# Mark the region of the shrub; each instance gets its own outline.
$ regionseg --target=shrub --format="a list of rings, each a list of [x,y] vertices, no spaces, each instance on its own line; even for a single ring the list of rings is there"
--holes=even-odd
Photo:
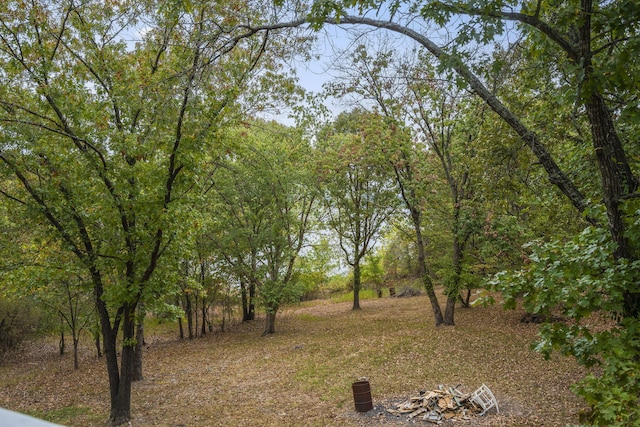
[[[590,227],[569,241],[536,242],[528,244],[530,263],[522,270],[510,273],[501,272],[490,281],[491,286],[502,293],[507,308],[514,308],[517,300],[521,299],[527,312],[544,315],[558,312],[568,321],[544,324],[540,332],[540,340],[534,348],[548,357],[554,349],[573,357],[585,367],[599,367],[574,386],[574,391],[585,399],[592,409],[589,421],[597,425],[620,426],[637,426],[640,419],[640,374],[640,319],[631,317],[623,318],[625,292],[640,292],[640,261],[616,260],[613,256],[614,245],[605,229]]]
[[[16,301],[4,300],[0,300],[0,352],[4,352],[8,350],[16,348],[24,339],[32,335],[36,331],[39,321],[39,316],[36,310],[32,309],[29,301],[22,300]]]

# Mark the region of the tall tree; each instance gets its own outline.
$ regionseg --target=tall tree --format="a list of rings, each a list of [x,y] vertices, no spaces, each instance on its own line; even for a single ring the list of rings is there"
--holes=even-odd
[[[458,125],[462,109],[459,105],[464,96],[445,75],[439,74],[426,56],[418,51],[410,51],[404,59],[394,54],[394,50],[383,50],[371,55],[372,49],[361,45],[356,48],[343,83],[336,86],[341,93],[356,94],[365,100],[373,103],[390,120],[404,124],[414,131],[403,138],[389,139],[385,142],[398,187],[415,227],[419,253],[419,263],[422,267],[427,291],[431,298],[437,324],[453,325],[455,305],[459,295],[466,246],[473,232],[472,228],[466,226],[470,202],[473,196],[472,186],[473,180],[469,168],[469,151],[465,147],[473,143],[473,135],[461,136]],[[434,153],[439,161],[439,170],[447,184],[450,196],[450,213],[446,221],[451,230],[451,273],[447,275],[446,287],[447,299],[445,314],[441,319],[431,282],[427,275],[424,252],[421,222],[424,200],[419,200],[420,188],[426,184],[419,178],[429,164],[423,160],[422,166],[416,163],[421,151]],[[394,146],[390,144],[394,141],[400,142]]]
[[[467,85],[491,107],[529,146],[547,172],[550,181],[560,189],[581,213],[588,205],[588,200],[572,179],[555,161],[544,142],[544,138],[528,127],[522,118],[506,107],[474,73],[461,48],[469,40],[488,41],[505,28],[506,22],[518,22],[538,42],[539,52],[558,64],[558,54],[564,55],[561,65],[571,67],[577,106],[583,106],[590,124],[591,137],[601,179],[601,188],[607,213],[609,233],[617,248],[615,256],[620,259],[635,259],[638,252],[625,236],[624,201],[635,197],[638,181],[631,168],[626,151],[615,125],[615,117],[609,104],[614,98],[620,105],[620,112],[625,112],[637,103],[629,92],[638,79],[628,75],[626,70],[638,68],[634,61],[624,63],[637,49],[638,37],[635,25],[627,26],[628,2],[615,2],[595,5],[589,0],[573,1],[558,13],[557,8],[545,2],[524,2],[506,12],[499,2],[480,5],[473,1],[456,3],[436,2],[425,4],[407,2],[407,7],[425,20],[445,25],[453,14],[467,15],[474,18],[462,24],[451,52],[436,44],[428,35],[406,22],[376,19],[345,14],[345,5],[325,2],[314,2],[311,20],[317,22],[365,25],[401,33],[415,40],[440,60],[445,67],[455,71]],[[631,291],[625,294],[625,316],[634,317],[640,310],[640,294]],[[632,12],[630,22],[637,22],[638,14]],[[621,53],[613,56],[607,54],[612,49]],[[301,25],[299,21],[282,25]],[[616,77],[610,80],[604,77],[610,74]],[[401,4],[397,4],[392,11],[397,11]],[[605,93],[616,95],[606,97]]]
[[[4,1],[0,6],[0,69],[3,77],[0,83],[0,162],[3,172],[11,173],[22,187],[3,189],[4,200],[46,230],[74,257],[72,269],[83,269],[91,281],[104,342],[111,401],[109,420],[114,425],[128,422],[131,415],[131,385],[136,344],[137,309],[140,303],[164,292],[164,281],[153,279],[160,259],[189,222],[181,205],[186,199],[199,154],[253,70],[264,49],[263,40],[241,42],[250,32],[232,32],[238,18],[225,5],[199,2],[182,11],[177,4],[168,5],[151,2],[35,1]],[[243,55],[230,55],[233,49],[243,49]],[[118,342],[123,342],[119,357]]]
[[[427,147],[413,142],[410,134],[406,133],[404,137],[390,139],[384,142],[384,148],[378,147],[387,153],[388,165],[392,168],[395,182],[413,225],[418,253],[418,268],[426,291],[429,296],[436,326],[445,323],[428,267],[423,230],[424,201],[421,192],[425,188],[421,178],[424,174],[424,157]],[[356,94],[365,101],[373,102],[375,107],[388,119],[396,122],[396,128],[405,121],[404,100],[395,81],[397,78],[390,69],[393,58],[390,51],[381,52],[374,57],[370,56],[366,46],[360,44],[354,53],[350,64],[340,67],[343,81],[334,82],[329,85],[330,92],[336,96],[343,97],[347,94]]]
[[[596,227],[606,226],[614,263],[634,280],[622,280],[624,287],[607,290],[608,298],[617,303],[606,307],[622,315],[626,326],[612,333],[633,354],[637,354],[636,320],[640,311],[640,292],[635,285],[640,274],[636,266],[629,269],[621,266],[636,265],[639,251],[636,238],[638,183],[635,160],[636,147],[633,143],[638,136],[637,115],[640,37],[638,33],[640,10],[636,2],[626,1],[595,2],[591,0],[545,1],[520,1],[507,5],[503,2],[478,0],[425,2],[412,0],[392,2],[388,8],[381,2],[348,1],[339,3],[320,0],[313,3],[311,15],[269,28],[297,26],[310,22],[320,28],[324,23],[363,25],[392,31],[415,40],[437,58],[443,67],[456,73],[462,82],[477,95],[525,142],[547,173],[549,181],[559,189],[579,212],[584,212],[587,220]],[[600,178],[596,194],[589,194],[576,183],[566,167],[560,166],[550,152],[545,128],[532,126],[525,116],[505,105],[472,70],[480,55],[484,55],[497,36],[514,27],[532,42],[535,60],[563,70],[563,78],[554,79],[556,100],[572,98],[575,116],[585,117],[589,124],[588,137]],[[580,354],[585,354],[584,340],[591,340],[591,331],[550,333],[547,338]],[[612,381],[617,381],[633,396],[638,396],[632,384],[614,373],[617,360],[616,352],[605,346],[589,350],[606,355]],[[602,221],[596,211],[587,208],[592,204],[591,200],[602,200],[607,220]],[[442,29],[456,21],[456,32],[435,31],[429,34],[433,24]],[[441,40],[443,35],[454,35],[440,45],[433,40]],[[579,239],[579,244],[589,246],[588,239]],[[596,303],[590,309],[597,310],[602,306]],[[603,284],[613,282],[600,278]]]
[[[598,283],[596,287],[584,288],[578,295],[591,294],[595,299],[585,297],[582,303],[588,305],[590,312],[605,309],[621,315],[623,328],[598,333],[597,339],[608,345],[585,347],[584,342],[594,342],[594,331],[588,328],[548,330],[545,339],[588,364],[594,360],[591,356],[598,353],[605,366],[606,378],[622,392],[612,394],[608,399],[627,402],[629,396],[637,396],[637,385],[626,376],[615,373],[623,354],[636,356],[622,358],[637,367],[637,318],[640,311],[640,292],[635,284],[640,276],[637,266],[639,249],[636,238],[638,181],[633,164],[635,149],[631,139],[626,141],[624,129],[632,129],[627,134],[637,136],[637,114],[630,111],[637,109],[638,62],[640,9],[634,1],[594,2],[587,0],[572,0],[564,2],[522,1],[506,6],[501,2],[471,0],[459,2],[396,2],[385,12],[392,16],[379,19],[347,14],[347,8],[356,5],[366,8],[382,7],[382,3],[349,2],[338,4],[322,1],[314,3],[314,20],[319,26],[322,22],[363,25],[391,30],[414,39],[436,57],[444,67],[454,71],[526,143],[545,170],[549,179],[595,227],[606,226],[609,238],[607,248],[613,260],[611,269],[625,278],[613,281],[610,276],[594,278],[587,270],[582,270],[589,278],[581,279],[580,283]],[[537,59],[563,71],[567,79],[557,81],[556,100],[572,93],[575,115],[585,117],[588,122],[591,151],[600,176],[597,194],[588,194],[578,186],[566,167],[562,167],[551,154],[545,129],[532,127],[526,117],[507,107],[473,71],[474,53],[483,52],[477,45],[491,41],[514,23],[532,42]],[[593,381],[581,390],[595,408],[600,423],[622,417],[621,404],[613,411],[606,409],[602,397],[593,388]],[[436,44],[424,29],[432,23],[444,26],[463,15],[454,38],[447,46]],[[600,271],[602,258],[591,251],[597,238],[589,232],[576,237],[572,243],[593,254],[594,272]],[[556,286],[555,271],[546,273],[531,266],[536,283],[551,287]],[[607,218],[603,222],[596,210],[588,209],[591,200],[601,200]],[[576,253],[571,246],[560,263],[571,269],[577,267],[572,261]],[[609,304],[597,304],[600,286],[605,286]],[[578,321],[586,313],[569,310],[569,314]],[[535,294],[528,294],[534,307],[550,307],[537,303]],[[555,304],[566,307],[564,299],[556,299]],[[466,43],[473,49],[465,51]]]
[[[361,263],[365,256],[372,250],[381,229],[396,208],[399,200],[392,182],[384,167],[384,153],[370,147],[382,147],[382,141],[389,133],[385,123],[379,115],[360,110],[355,110],[349,113],[342,113],[333,124],[322,130],[318,143],[321,157],[319,166],[323,188],[325,207],[328,213],[328,225],[337,234],[340,246],[347,262],[353,269],[354,290],[353,309],[360,309],[359,294],[361,283]]]
[[[317,195],[311,167],[311,147],[298,130],[277,124],[256,120],[227,132],[230,150],[217,161],[218,169],[212,177],[213,181],[212,205],[219,211],[208,235],[210,240],[216,247],[216,253],[225,259],[240,283],[247,283],[254,286],[266,313],[264,335],[275,333],[275,322],[277,313],[282,303],[299,298],[301,289],[296,282],[294,275],[296,260],[305,243],[311,222],[311,214]]]

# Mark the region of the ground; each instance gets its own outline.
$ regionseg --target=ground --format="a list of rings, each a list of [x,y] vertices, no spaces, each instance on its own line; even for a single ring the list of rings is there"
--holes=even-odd
[[[503,311],[499,305],[456,310],[456,327],[435,327],[428,299],[424,296],[361,301],[362,310],[352,311],[350,303],[318,301],[287,308],[278,314],[275,335],[261,338],[262,320],[237,325],[229,330],[193,340],[178,340],[176,325],[168,324],[149,329],[144,358],[144,380],[133,385],[132,426],[309,426],[432,425],[423,421],[410,422],[386,413],[387,409],[417,393],[445,384],[470,392],[484,383],[494,392],[499,404],[501,414],[490,413],[471,421],[452,424],[462,426],[561,426],[578,423],[579,413],[585,410],[584,403],[570,391],[570,386],[585,373],[574,361],[557,355],[547,362],[530,348],[540,325],[520,323],[521,311]],[[109,402],[105,362],[97,358],[88,341],[82,349],[80,370],[74,370],[71,355],[58,356],[56,343],[51,339],[28,343],[21,351],[6,356],[0,370],[0,407],[33,415],[69,426],[102,426],[108,414]],[[362,377],[370,380],[374,409],[366,413],[355,413],[351,383]]]

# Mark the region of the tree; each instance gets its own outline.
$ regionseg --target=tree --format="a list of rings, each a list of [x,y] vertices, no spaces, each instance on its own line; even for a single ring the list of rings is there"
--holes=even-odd
[[[4,173],[11,173],[21,187],[3,189],[4,200],[44,230],[74,257],[70,269],[82,269],[91,282],[104,342],[111,401],[109,421],[118,425],[130,420],[131,384],[136,348],[137,310],[140,304],[165,292],[165,282],[154,277],[160,259],[189,224],[188,211],[181,209],[187,197],[196,163],[222,117],[254,70],[264,48],[263,40],[244,39],[253,32],[237,33],[212,23],[223,22],[228,11],[223,6],[200,2],[183,11],[176,5],[118,2],[29,2],[7,1],[0,6],[0,67],[3,77],[0,87],[0,162]],[[117,352],[119,330],[123,333],[120,359]],[[125,39],[141,33],[145,30],[133,44]],[[229,54],[234,48],[244,50],[242,55]],[[233,30],[236,18],[225,21]]]
[[[588,306],[590,312],[602,309],[596,289],[606,286],[605,294],[612,304],[605,308],[624,318],[621,329],[615,328],[598,337],[606,346],[585,346],[585,341],[592,341],[594,331],[587,329],[561,329],[545,335],[549,343],[557,345],[584,361],[586,356],[601,355],[605,367],[603,380],[616,385],[617,392],[606,396],[612,401],[627,401],[627,396],[638,396],[634,382],[614,368],[631,354],[631,360],[637,359],[636,320],[640,311],[640,293],[632,283],[637,282],[638,272],[635,265],[638,258],[637,244],[632,238],[638,214],[636,199],[638,183],[629,154],[636,152],[620,131],[630,129],[629,135],[637,135],[637,122],[628,111],[637,107],[637,95],[632,88],[638,83],[637,64],[638,41],[637,24],[640,18],[637,6],[625,1],[594,3],[589,0],[562,2],[522,2],[507,8],[500,2],[445,2],[415,3],[412,10],[426,20],[445,26],[453,14],[465,15],[451,51],[444,50],[416,28],[395,22],[343,15],[344,11],[339,8],[338,19],[341,23],[364,24],[392,30],[407,35],[422,44],[446,66],[453,70],[525,141],[546,171],[550,180],[593,225],[600,226],[606,223],[611,246],[608,254],[616,266],[612,272],[629,265],[634,267],[624,269],[623,288],[608,288],[609,279],[605,277],[582,279],[582,283],[599,283],[585,289],[595,300],[582,293],[582,305]],[[594,210],[587,210],[590,200],[567,172],[557,163],[549,152],[544,131],[536,132],[526,124],[526,117],[515,114],[489,90],[472,71],[469,52],[462,54],[464,42],[484,43],[503,31],[509,22],[517,22],[532,46],[539,62],[546,62],[562,72],[564,79],[556,81],[556,99],[562,99],[565,93],[571,93],[575,117],[583,116],[588,122],[592,151],[600,176],[600,184],[593,200],[602,199],[606,214],[606,222]],[[620,413],[621,405],[612,411],[593,387],[582,388],[593,408],[596,421],[609,423],[616,420],[624,424],[630,420]],[[552,274],[540,274],[535,263],[531,269],[545,278],[535,282],[546,289],[557,286]],[[323,1],[315,4],[322,21],[334,7]],[[559,265],[575,268],[575,264],[563,258]],[[578,245],[588,251],[592,244],[583,240]],[[587,257],[588,261],[598,265],[598,257]],[[571,317],[578,319],[583,316],[572,312]],[[396,4],[392,12],[398,11],[402,5]],[[564,299],[553,301],[564,306]],[[534,294],[526,294],[535,302]],[[570,261],[574,255],[566,253]]]
[[[67,254],[55,243],[39,232],[38,227],[28,221],[22,221],[16,215],[17,211],[3,203],[3,243],[0,247],[2,255],[0,291],[9,302],[29,301],[41,310],[45,318],[52,319],[39,327],[45,331],[53,326],[53,318],[61,322],[54,328],[60,334],[59,347],[61,357],[66,350],[65,333],[71,331],[73,349],[74,369],[79,369],[78,346],[82,331],[96,321],[95,308],[91,301],[91,289],[87,284],[87,279],[68,268]],[[13,179],[4,182],[6,188],[16,188],[17,184]],[[25,310],[23,318],[29,318],[29,311]]]
[[[296,260],[305,243],[310,224],[311,213],[316,199],[316,190],[310,165],[312,150],[298,130],[273,123],[256,120],[228,132],[229,151],[217,161],[218,166],[217,173],[213,175],[213,205],[217,210],[216,219],[208,234],[209,240],[217,247],[216,252],[225,259],[240,283],[249,283],[254,286],[266,313],[264,335],[275,333],[275,319],[281,303],[300,298],[300,290],[294,276]]]
[[[393,227],[389,233],[384,236],[384,245],[381,251],[381,262],[388,278],[395,280],[406,278],[420,277],[419,267],[416,261],[418,252],[413,231],[413,226],[402,219],[393,223]]]
[[[398,200],[392,181],[382,165],[384,162],[383,153],[369,148],[381,146],[381,142],[388,134],[384,121],[376,114],[357,110],[350,113],[342,113],[332,125],[322,130],[318,143],[322,161],[319,166],[323,187],[325,207],[328,213],[328,225],[337,234],[340,246],[348,264],[353,268],[354,286],[353,310],[360,309],[359,294],[361,283],[361,261],[373,248],[381,228],[397,207]]]
[[[446,76],[436,71],[425,52],[409,51],[403,60],[391,50],[379,51],[372,56],[373,49],[360,44],[356,49],[349,67],[344,67],[342,81],[334,86],[334,92],[350,94],[371,102],[390,120],[406,125],[412,132],[403,139],[395,138],[400,144],[389,146],[393,139],[389,139],[385,148],[399,189],[413,222],[419,247],[423,244],[421,219],[424,203],[425,184],[421,178],[430,172],[425,170],[434,163],[426,162],[426,153],[435,153],[439,165],[432,173],[439,171],[448,188],[450,212],[444,222],[450,228],[451,244],[451,267],[445,283],[447,300],[444,318],[439,313],[439,308],[424,266],[425,286],[432,299],[437,324],[453,325],[455,305],[461,288],[465,254],[468,243],[477,229],[473,227],[469,218],[473,216],[474,178],[471,172],[473,135],[463,132],[461,117],[464,113],[462,105],[465,97]],[[419,265],[425,265],[424,248],[419,254]],[[423,150],[421,164],[416,163]]]
[[[638,258],[637,243],[631,239],[638,214],[636,207],[638,183],[631,154],[636,151],[631,141],[638,137],[637,114],[638,55],[640,38],[637,31],[640,14],[636,3],[623,0],[595,4],[590,0],[518,2],[507,6],[502,2],[478,1],[394,2],[387,8],[380,2],[329,2],[320,0],[313,4],[311,15],[296,21],[281,23],[279,27],[297,26],[309,21],[319,28],[323,23],[363,25],[390,30],[409,37],[423,46],[438,59],[442,67],[455,72],[463,83],[484,101],[525,142],[547,173],[548,178],[589,222],[596,226],[606,225],[610,241],[614,243],[611,255],[618,263],[633,265]],[[555,78],[556,99],[572,98],[575,116],[585,117],[589,124],[588,137],[600,177],[600,184],[595,195],[586,194],[549,152],[544,128],[531,128],[526,117],[508,108],[473,72],[479,54],[485,54],[484,47],[513,25],[515,21],[517,29],[531,41],[537,62],[547,64],[563,72],[566,79]],[[634,285],[607,295],[621,304],[613,304],[626,321],[625,326],[613,334],[634,348],[632,332],[638,328],[632,325],[640,312],[640,294]],[[462,19],[446,48],[435,43],[426,30],[430,24],[444,26],[462,14]],[[605,208],[606,222],[588,208],[593,201],[602,199]],[[382,14],[380,20],[350,13],[355,5],[363,13],[369,8]],[[633,386],[625,382],[629,378],[615,374],[615,369],[609,369],[613,382],[619,381],[623,390]],[[580,351],[580,339],[590,339],[584,334],[574,342],[576,351]],[[639,272],[634,268],[627,272],[637,278]],[[609,366],[615,366],[615,356],[608,360]],[[591,348],[597,352],[604,348]]]
[[[473,2],[463,3],[434,2],[423,5],[416,3],[413,8],[423,19],[445,25],[453,13],[477,17],[462,27],[452,53],[448,52],[419,31],[392,20],[382,20],[346,15],[342,5],[317,1],[313,6],[312,20],[319,22],[368,25],[401,33],[418,42],[441,61],[444,66],[458,73],[470,88],[488,104],[529,146],[547,172],[551,182],[558,187],[581,213],[588,205],[588,201],[582,192],[554,160],[538,134],[529,129],[520,118],[505,106],[482,82],[473,72],[458,48],[463,42],[472,39],[482,41],[490,40],[496,33],[504,30],[506,21],[519,21],[532,37],[540,37],[540,50],[549,56],[562,52],[576,77],[576,103],[584,106],[591,128],[591,137],[601,177],[601,187],[607,212],[609,231],[617,247],[615,257],[635,260],[635,250],[625,236],[624,212],[621,205],[636,192],[638,184],[629,162],[604,93],[617,94],[624,112],[634,101],[627,94],[635,79],[626,79],[625,65],[619,61],[619,57],[628,58],[636,47],[638,37],[633,26],[625,25],[627,2],[617,2],[594,6],[590,0],[582,0],[556,14],[556,8],[545,3],[523,3],[517,12],[504,11],[498,3],[489,3],[481,7]],[[633,317],[638,314],[640,295],[631,292],[625,295],[625,315]],[[610,61],[609,49],[616,49],[623,52]],[[610,72],[617,77],[610,82],[604,77]],[[328,18],[335,11],[337,18]]]
[[[419,273],[422,277],[423,285],[430,299],[436,327],[445,323],[429,271],[425,249],[425,239],[423,235],[423,194],[424,184],[421,179],[427,172],[421,169],[424,164],[425,146],[413,142],[408,132],[402,136],[385,141],[383,150],[387,153],[388,165],[391,169],[399,192],[412,222],[417,246]],[[330,91],[337,96],[356,93],[366,101],[371,101],[389,121],[395,121],[394,126],[399,128],[404,121],[407,113],[403,109],[403,104],[406,100],[399,92],[398,86],[393,83],[396,77],[389,70],[392,59],[391,51],[379,53],[374,59],[370,57],[365,46],[359,45],[350,65],[341,69],[346,82],[337,82],[330,85]]]
[[[558,165],[545,146],[540,136],[527,127],[523,121],[500,101],[483,83],[474,72],[459,49],[464,42],[476,38],[485,42],[504,29],[504,21],[516,21],[532,26],[532,31],[539,31],[548,38],[550,43],[563,50],[569,57],[571,63],[579,62],[578,75],[597,77],[596,81],[603,85],[602,73],[593,76],[593,63],[588,63],[586,75],[584,65],[579,59],[577,43],[573,44],[572,34],[565,34],[555,31],[552,26],[540,19],[540,9],[523,7],[523,13],[505,12],[489,7],[481,9],[462,3],[450,4],[435,2],[422,6],[419,2],[409,7],[409,14],[398,14],[399,18],[408,17],[407,24],[394,21],[395,13],[402,4],[398,3],[391,9],[392,19],[376,19],[347,14],[348,4],[320,1],[313,4],[311,14],[301,19],[264,26],[259,28],[277,29],[295,27],[309,23],[318,27],[324,24],[341,24],[364,25],[400,33],[416,41],[438,59],[444,68],[457,73],[463,83],[471,89],[525,141],[547,172],[550,182],[558,187],[579,211],[583,212],[589,203],[584,194]],[[599,144],[609,144],[611,148],[602,151],[609,153],[599,159],[605,170],[602,186],[614,191],[614,185],[609,177],[615,175],[621,189],[627,188],[628,195],[622,197],[622,201],[635,191],[635,179],[631,171],[624,149],[620,144],[611,116],[599,101],[603,97],[595,92],[590,109],[601,114],[588,115],[592,125],[592,135],[595,131],[601,136]],[[449,52],[435,43],[426,35],[411,26],[412,12],[427,21],[432,20],[441,25],[445,25],[452,14],[457,13],[479,16],[479,22],[486,24],[479,30],[472,26],[479,23],[474,19],[462,27],[459,43],[451,43],[453,51]],[[611,45],[620,48],[633,49],[635,36],[626,37],[625,28],[621,27],[622,11],[615,4],[611,4],[611,20],[600,23],[601,27],[616,30]],[[623,102],[624,113],[628,114],[629,106],[635,104],[625,93],[628,87],[628,82],[616,90]],[[590,35],[583,35],[584,39],[580,45],[587,45],[584,49],[603,55],[608,44],[594,50],[589,42]],[[567,8],[573,11],[578,10],[577,18],[591,14],[592,5],[585,4],[577,8]],[[620,230],[609,227],[615,241],[621,241]],[[590,26],[590,17],[578,25],[585,33]],[[614,220],[619,214],[609,202],[608,211]],[[615,69],[616,75],[621,74],[622,66]],[[578,26],[569,24],[568,32]],[[616,156],[618,161],[612,162],[612,156]],[[629,38],[634,42],[624,43]],[[610,131],[605,136],[603,129]],[[609,39],[598,40],[604,43]],[[615,82],[620,83],[619,77]]]
[[[320,237],[318,241],[309,243],[309,248],[298,257],[296,267],[297,275],[297,279],[301,284],[303,288],[303,293],[300,300],[310,300],[316,298],[326,287],[329,283],[332,276],[336,272],[339,267],[339,262],[336,260],[339,255],[332,246],[326,237]]]
[[[385,278],[385,273],[382,267],[381,259],[382,260],[381,255],[371,252],[366,255],[361,270],[361,282],[370,287],[373,287],[376,291],[378,298],[382,298],[382,288]]]

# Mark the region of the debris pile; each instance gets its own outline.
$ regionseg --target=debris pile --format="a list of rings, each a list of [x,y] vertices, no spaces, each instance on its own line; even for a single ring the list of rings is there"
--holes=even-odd
[[[463,393],[455,387],[447,387],[440,385],[437,390],[421,391],[419,396],[412,397],[408,400],[398,405],[393,409],[387,409],[388,413],[398,416],[406,415],[408,419],[423,420],[436,424],[453,419],[468,420],[477,415],[482,415],[489,409],[494,407],[498,413],[497,402],[489,389],[484,385],[472,393]]]

